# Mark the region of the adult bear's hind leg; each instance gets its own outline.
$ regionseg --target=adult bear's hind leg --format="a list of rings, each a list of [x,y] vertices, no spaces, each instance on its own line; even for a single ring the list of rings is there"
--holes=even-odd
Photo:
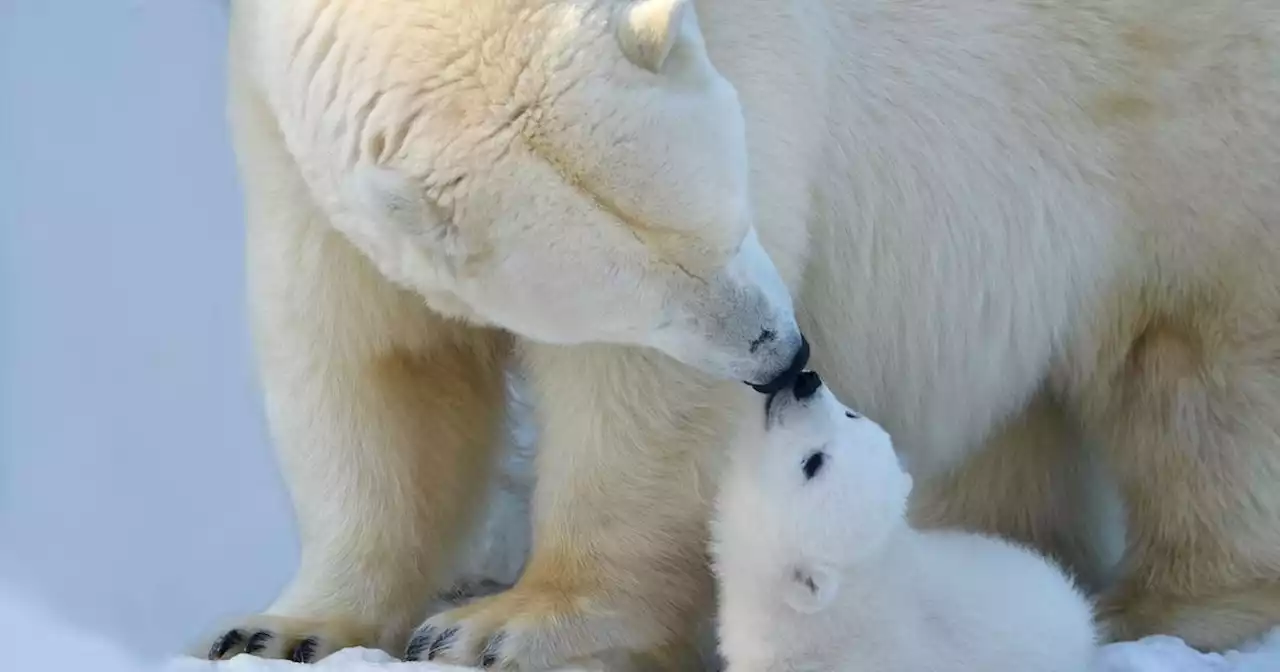
[[[1109,484],[1102,480],[1080,435],[1048,392],[1040,392],[1027,407],[996,429],[981,449],[948,472],[918,483],[912,497],[911,522],[921,528],[951,528],[996,535],[1029,545],[1058,562],[1074,576],[1080,587],[1091,592],[1102,588],[1109,579],[1121,526],[1114,519],[1114,503]]]
[[[1280,325],[1271,309],[1254,304],[1243,308],[1224,298],[1206,305],[1200,313],[1152,318],[1134,341],[1117,372],[1082,401],[1082,411],[1103,439],[1106,462],[1119,482],[1128,517],[1128,546],[1119,583],[1104,598],[1101,610],[1114,639],[1126,640],[1152,634],[1172,634],[1199,648],[1215,650],[1233,647],[1280,624]]]

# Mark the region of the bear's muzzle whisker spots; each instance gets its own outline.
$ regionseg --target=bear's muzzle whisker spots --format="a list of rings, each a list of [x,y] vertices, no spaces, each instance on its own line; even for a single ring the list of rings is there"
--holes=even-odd
[[[766,343],[771,342],[776,339],[777,334],[776,331],[769,329],[764,329],[759,336],[750,343],[749,348],[749,352],[753,354],[757,352],[760,347]]]

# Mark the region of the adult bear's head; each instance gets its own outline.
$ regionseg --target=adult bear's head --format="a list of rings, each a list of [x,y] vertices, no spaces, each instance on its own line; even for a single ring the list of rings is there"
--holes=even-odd
[[[304,98],[317,106],[305,124],[310,153],[351,154],[337,170],[336,223],[387,275],[419,292],[438,311],[506,329],[537,341],[568,344],[599,342],[649,346],[716,377],[764,384],[791,368],[803,345],[788,292],[753,228],[743,114],[734,88],[712,65],[690,0],[391,0],[375,3],[338,3],[323,10],[312,33],[297,39],[293,68],[307,74]]]

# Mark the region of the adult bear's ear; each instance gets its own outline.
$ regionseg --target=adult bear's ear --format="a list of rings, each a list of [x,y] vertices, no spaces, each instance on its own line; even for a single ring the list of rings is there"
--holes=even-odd
[[[620,48],[629,60],[638,66],[655,73],[659,72],[675,44],[686,30],[693,31],[696,35],[697,28],[693,13],[691,0],[636,0],[621,8],[616,19],[616,34]]]
[[[809,614],[820,611],[829,605],[840,589],[840,574],[828,567],[804,561],[791,565],[788,575],[784,577],[783,599],[789,606],[799,612]]]

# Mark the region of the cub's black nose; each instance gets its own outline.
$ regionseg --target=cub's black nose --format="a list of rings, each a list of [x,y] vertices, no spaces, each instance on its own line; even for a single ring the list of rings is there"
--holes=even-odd
[[[799,400],[804,400],[814,395],[823,384],[818,374],[814,371],[803,371],[797,375],[794,385],[793,390],[795,397]]]

